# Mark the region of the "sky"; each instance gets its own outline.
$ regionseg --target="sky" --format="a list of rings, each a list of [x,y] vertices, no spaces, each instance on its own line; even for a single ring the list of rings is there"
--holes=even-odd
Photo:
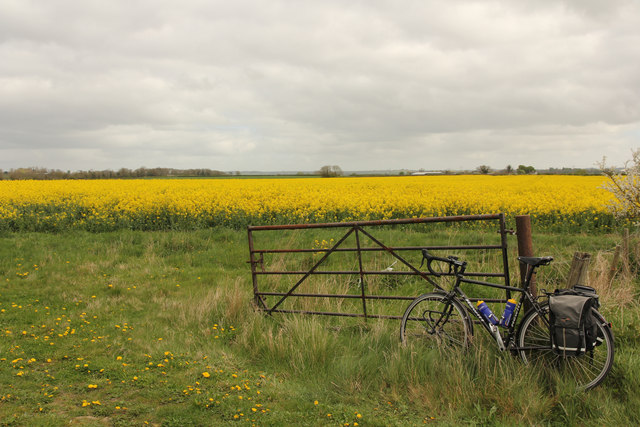
[[[0,0],[0,169],[32,167],[67,170],[94,170],[147,167],[206,168],[227,171],[315,171],[326,165],[338,165],[345,171],[410,169],[463,170],[485,165],[498,169],[523,164],[542,169],[552,167],[593,167],[606,156],[608,165],[622,165],[640,145],[640,1],[634,0],[444,0],[338,0],[108,0]]]

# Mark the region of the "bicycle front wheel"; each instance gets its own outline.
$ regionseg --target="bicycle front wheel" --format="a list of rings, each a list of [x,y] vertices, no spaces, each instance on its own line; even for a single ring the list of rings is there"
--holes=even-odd
[[[402,318],[400,334],[402,344],[406,345],[410,343],[434,348],[461,347],[467,347],[472,333],[472,325],[464,308],[456,299],[439,293],[429,293],[418,297],[407,308]]]
[[[549,308],[547,304],[541,306],[541,312],[533,310],[526,314],[519,328],[517,336],[518,352],[525,363],[556,370],[561,377],[568,381],[575,383],[578,389],[589,390],[602,382],[613,365],[614,351],[613,335],[603,316],[596,310],[592,308],[592,314],[597,319],[598,329],[598,336],[602,338],[602,343],[581,356],[565,357],[555,352],[551,347],[551,341],[549,327]]]

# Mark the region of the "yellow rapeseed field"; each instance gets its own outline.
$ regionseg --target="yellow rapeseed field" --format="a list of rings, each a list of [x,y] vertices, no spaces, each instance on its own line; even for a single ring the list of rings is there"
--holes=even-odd
[[[572,176],[466,176],[357,177],[342,178],[240,179],[82,180],[58,181],[0,181],[0,229],[11,230],[55,231],[69,229],[81,229],[97,231],[127,228],[147,230],[170,229],[193,229],[221,225],[239,227],[246,225],[344,221],[493,213],[505,212],[509,215],[530,214],[538,225],[588,229],[605,229],[611,227],[614,218],[605,209],[611,195],[601,188],[605,178]]]

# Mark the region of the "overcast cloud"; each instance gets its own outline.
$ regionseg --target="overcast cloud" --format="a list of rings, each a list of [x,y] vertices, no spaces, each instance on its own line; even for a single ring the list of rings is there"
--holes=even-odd
[[[224,170],[305,171],[336,164],[347,170],[398,169],[472,169],[484,163],[496,169],[523,164],[541,167],[591,167],[605,155],[610,163],[621,165],[640,144],[640,2],[635,0],[515,1],[417,1],[157,0],[0,0],[0,169],[34,166],[67,170],[136,168],[141,167],[204,168]]]

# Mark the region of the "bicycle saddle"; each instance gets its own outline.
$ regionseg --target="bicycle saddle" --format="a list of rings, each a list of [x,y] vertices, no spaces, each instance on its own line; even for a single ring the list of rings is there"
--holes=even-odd
[[[535,267],[543,265],[548,265],[552,260],[553,262],[553,257],[548,256],[544,257],[525,257],[521,256],[517,258],[517,259],[522,263]]]

